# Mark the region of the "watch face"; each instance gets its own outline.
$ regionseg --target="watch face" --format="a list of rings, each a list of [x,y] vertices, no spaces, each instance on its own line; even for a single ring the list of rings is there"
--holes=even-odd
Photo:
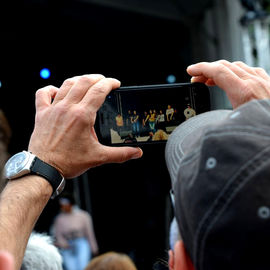
[[[5,166],[5,174],[7,178],[13,178],[11,177],[17,174],[23,169],[26,164],[28,160],[28,157],[26,153],[22,152],[20,152],[9,159]]]

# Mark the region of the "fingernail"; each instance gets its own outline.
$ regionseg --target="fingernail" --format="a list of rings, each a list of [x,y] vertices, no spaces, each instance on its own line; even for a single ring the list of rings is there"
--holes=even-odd
[[[119,80],[114,78],[114,80],[118,82],[120,84],[121,84],[121,80],[120,82]]]
[[[193,77],[190,79],[191,83],[194,83],[195,81],[195,77]]]
[[[143,154],[143,152],[140,148],[136,148],[137,151],[132,155],[132,159],[136,159],[140,158]]]

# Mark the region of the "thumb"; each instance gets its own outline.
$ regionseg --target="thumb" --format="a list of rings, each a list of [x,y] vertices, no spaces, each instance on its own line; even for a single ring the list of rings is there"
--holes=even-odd
[[[0,270],[14,270],[14,260],[11,254],[5,251],[0,251]]]
[[[143,154],[143,151],[138,147],[115,147],[103,146],[106,148],[105,150],[109,157],[107,161],[109,163],[121,163],[129,160],[134,159],[140,158]]]

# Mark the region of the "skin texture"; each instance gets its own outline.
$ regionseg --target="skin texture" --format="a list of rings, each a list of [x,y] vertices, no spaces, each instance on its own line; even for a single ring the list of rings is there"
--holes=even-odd
[[[7,270],[13,270],[14,268],[14,260],[11,254],[7,252],[3,251],[0,251],[0,269]]]
[[[141,148],[123,147],[120,148],[104,146],[99,143],[95,133],[94,126],[97,111],[104,101],[107,94],[112,90],[120,86],[120,81],[105,77],[101,75],[85,75],[76,77],[66,80],[59,89],[53,86],[48,86],[37,91],[36,96],[36,111],[35,126],[29,144],[29,151],[38,156],[42,160],[57,168],[62,175],[66,178],[76,177],[92,167],[100,165],[105,163],[122,162],[135,158],[141,157],[142,153]],[[31,232],[38,218],[48,201],[52,193],[52,188],[48,182],[43,178],[35,175],[29,175],[13,181],[9,181],[6,187],[1,194],[0,199],[0,250],[8,251],[14,258],[15,267],[10,269],[20,269],[21,264],[27,242]],[[5,263],[5,256],[3,261],[0,256],[0,263]],[[0,270],[9,270],[5,265]]]
[[[231,63],[225,60],[221,60],[209,63],[207,62],[203,62],[189,66],[187,69],[188,74],[192,76],[191,82],[201,82],[206,84],[209,86],[217,86],[225,91],[233,107],[236,108],[241,105],[253,99],[265,99],[269,98],[270,94],[270,78],[268,74],[262,68],[252,67],[248,66],[242,62],[235,62]]]
[[[169,253],[169,269],[172,270],[194,270],[194,267],[189,256],[188,255],[185,249],[184,244],[182,240],[180,240],[176,242],[174,247],[174,251],[170,250]]]
[[[49,199],[52,193],[52,188],[48,182],[44,178],[37,176],[26,176],[13,181],[10,181],[2,192],[0,198],[0,250],[4,250],[9,252],[13,256],[15,264],[15,269],[20,269],[26,245],[32,230],[39,216]],[[7,270],[4,268],[0,268],[2,270]]]

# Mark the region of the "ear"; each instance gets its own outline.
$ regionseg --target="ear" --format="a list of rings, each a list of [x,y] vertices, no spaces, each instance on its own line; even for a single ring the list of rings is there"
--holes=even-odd
[[[169,270],[173,270],[174,268],[174,254],[172,250],[169,250],[169,261],[168,262],[169,266]]]
[[[174,251],[170,250],[169,253],[169,269],[172,270],[194,270],[194,267],[188,254],[187,253],[182,240],[180,240],[176,242],[174,247]]]

